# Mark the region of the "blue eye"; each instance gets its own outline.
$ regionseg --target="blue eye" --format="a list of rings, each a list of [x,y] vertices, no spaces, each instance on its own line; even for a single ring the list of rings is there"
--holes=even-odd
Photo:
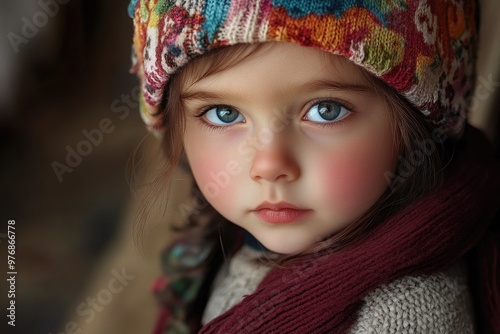
[[[310,108],[306,115],[306,119],[313,122],[325,123],[338,121],[345,117],[350,111],[339,103],[332,101],[324,101],[315,104]]]
[[[222,105],[220,106],[215,106],[207,110],[204,114],[206,118],[209,122],[219,126],[225,126],[240,122],[244,120],[243,115],[235,109],[231,107]]]

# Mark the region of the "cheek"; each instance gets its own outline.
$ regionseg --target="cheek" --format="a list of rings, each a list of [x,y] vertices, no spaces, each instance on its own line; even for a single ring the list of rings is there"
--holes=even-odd
[[[237,187],[237,173],[239,164],[235,161],[233,151],[222,149],[216,144],[210,144],[205,141],[191,141],[185,145],[185,149],[191,168],[194,177],[201,191],[210,204],[219,210],[224,210],[224,203],[228,203],[233,196],[231,196]]]
[[[384,174],[393,170],[392,169],[395,163],[395,159],[391,150],[381,150],[380,147],[373,147],[365,142],[338,150],[322,157],[317,165],[319,178],[321,180],[322,196],[330,207],[334,209],[345,217],[351,219],[356,218],[369,208],[382,194],[388,186]]]

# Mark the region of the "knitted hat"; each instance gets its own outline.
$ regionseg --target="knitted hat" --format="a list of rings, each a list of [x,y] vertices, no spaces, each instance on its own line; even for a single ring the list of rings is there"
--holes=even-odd
[[[129,6],[129,13],[134,19],[135,28],[134,43],[133,71],[137,73],[142,84],[141,113],[149,129],[161,132],[166,125],[159,108],[169,78],[180,68],[196,57],[216,48],[243,43],[254,43],[274,41],[290,42],[340,55],[369,71],[395,89],[417,107],[437,129],[452,137],[459,137],[464,127],[470,94],[474,85],[474,62],[476,38],[476,2],[467,0],[289,0],[132,0]]]

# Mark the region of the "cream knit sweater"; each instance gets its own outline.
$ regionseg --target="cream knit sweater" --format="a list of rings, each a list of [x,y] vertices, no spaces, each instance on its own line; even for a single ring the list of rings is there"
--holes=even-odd
[[[359,312],[357,320],[348,334],[373,333],[422,333],[457,334],[474,333],[472,304],[470,293],[468,289],[464,263],[458,263],[436,274],[424,276],[409,276],[379,287],[364,298],[364,303]],[[214,283],[214,287],[203,316],[202,322],[206,323],[226,311],[241,300],[244,296],[252,293],[271,268],[252,262],[262,254],[245,245],[232,259],[230,263],[221,269]]]

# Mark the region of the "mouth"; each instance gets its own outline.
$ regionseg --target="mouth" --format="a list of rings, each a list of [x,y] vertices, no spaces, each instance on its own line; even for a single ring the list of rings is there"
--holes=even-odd
[[[268,223],[273,224],[287,224],[296,222],[301,219],[310,214],[313,211],[309,209],[300,208],[292,204],[286,202],[272,203],[266,202],[262,202],[256,209],[252,210],[260,219]]]

